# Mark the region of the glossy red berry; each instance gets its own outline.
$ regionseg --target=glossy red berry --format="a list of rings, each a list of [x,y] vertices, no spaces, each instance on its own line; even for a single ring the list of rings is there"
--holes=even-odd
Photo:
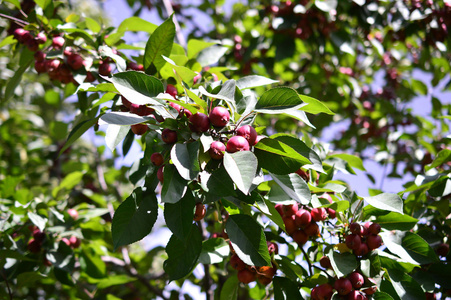
[[[172,144],[176,142],[177,142],[177,132],[173,130],[167,128],[163,130],[161,136],[162,141],[167,144]]]
[[[352,284],[349,279],[345,278],[340,278],[336,280],[334,284],[334,289],[337,290],[337,293],[342,296],[345,295],[349,294],[352,290],[353,289]]]
[[[352,250],[357,250],[359,249],[362,242],[360,236],[355,234],[351,234],[347,236],[346,237],[345,242],[348,248]]]
[[[199,202],[200,203],[196,203],[194,216],[193,220],[195,221],[199,221],[203,219],[205,216],[206,212],[206,208],[203,204]]]
[[[52,39],[52,46],[53,48],[58,50],[62,49],[63,45],[64,47],[65,40],[64,38],[60,36],[57,36]]]
[[[227,151],[227,152],[232,153],[240,151],[249,151],[250,147],[248,142],[244,137],[240,136],[234,136],[228,140],[226,147]]]
[[[370,251],[371,250],[376,249],[380,247],[382,244],[382,240],[381,236],[372,234],[368,236],[366,240],[366,243]]]
[[[325,208],[321,207],[319,208],[313,208],[311,211],[311,216],[313,220],[317,222],[322,221],[324,221],[327,217],[327,213]]]
[[[309,237],[302,229],[299,229],[295,231],[292,236],[294,241],[300,246],[304,245],[307,241],[308,241]]]
[[[238,271],[242,270],[246,268],[246,264],[239,258],[237,254],[233,254],[230,259],[230,263],[231,267],[237,270]]]
[[[332,267],[331,262],[329,258],[330,257],[324,256],[322,256],[319,262],[320,262],[320,264],[323,268],[327,269],[331,269]]]
[[[242,269],[244,270],[240,270],[237,275],[239,281],[245,284],[247,284],[256,280],[256,273],[251,271],[247,269]]]
[[[164,165],[160,167],[157,171],[157,177],[161,184],[162,183],[163,185],[164,179]]]
[[[360,289],[363,285],[365,280],[363,276],[363,275],[358,272],[354,271],[356,272],[352,272],[348,277],[348,278],[351,282],[352,285],[354,289]]]
[[[376,223],[372,223],[369,227],[368,230],[369,234],[379,234],[381,230],[381,228],[380,224]]]
[[[210,121],[207,115],[199,112],[189,117],[189,127],[192,132],[196,132],[199,133],[208,131],[210,128]]]
[[[254,146],[256,144],[257,134],[256,130],[251,126],[249,125],[245,125],[241,127],[236,131],[237,136],[241,136],[245,138],[248,142],[250,146]]]
[[[131,125],[131,129],[134,134],[138,135],[142,135],[147,132],[148,128],[149,127],[145,124],[141,123],[139,124],[137,124]]]
[[[84,60],[82,56],[76,53],[72,54],[70,54],[67,59],[67,63],[72,69],[77,70],[81,69],[84,65]]]
[[[77,210],[75,209],[71,208],[67,210],[67,212],[71,218],[72,217],[75,220],[77,220],[79,216],[79,214]]]
[[[177,88],[173,85],[172,84],[168,84],[166,88],[166,93],[169,94],[175,98],[178,94]]]
[[[152,154],[150,158],[151,162],[156,166],[160,166],[163,165],[164,159],[163,155],[161,153],[157,152],[156,152]]]
[[[296,212],[295,216],[295,220],[296,226],[300,227],[304,227],[310,224],[312,219],[310,212],[304,209],[300,209]]]
[[[316,237],[320,235],[320,232],[318,224],[316,222],[312,222],[304,228],[305,233],[311,237]]]
[[[226,146],[221,142],[219,141],[215,141],[211,143],[209,151],[209,154],[211,158],[218,160],[222,159],[224,155],[224,151],[226,150]]]
[[[230,119],[230,114],[227,108],[219,106],[215,106],[212,110],[209,115],[209,118],[212,125],[218,127],[223,127],[227,125]]]

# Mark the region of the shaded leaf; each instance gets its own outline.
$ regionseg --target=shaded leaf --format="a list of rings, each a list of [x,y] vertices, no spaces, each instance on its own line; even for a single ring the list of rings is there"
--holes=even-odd
[[[167,226],[177,238],[183,241],[188,237],[191,229],[191,225],[193,222],[194,213],[194,209],[196,201],[191,191],[189,189],[181,200],[175,203],[165,203],[164,208],[164,215],[165,221]]]
[[[178,143],[173,146],[171,152],[171,159],[181,177],[186,180],[192,180],[196,179],[200,171],[199,160],[198,161],[200,143],[197,141],[193,142],[181,144]]]
[[[164,165],[164,181],[161,192],[161,196],[162,202],[169,203],[175,203],[179,201],[184,195],[187,189],[187,181],[182,178],[174,165]]]

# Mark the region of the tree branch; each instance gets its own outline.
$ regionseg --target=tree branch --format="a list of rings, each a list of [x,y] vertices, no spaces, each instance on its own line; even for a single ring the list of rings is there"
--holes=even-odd
[[[0,17],[6,18],[11,20],[22,26],[29,25],[29,22],[23,20],[7,15],[0,13]]]
[[[185,38],[182,33],[181,30],[181,28],[177,19],[176,15],[174,13],[173,19],[174,25],[175,23],[176,33],[177,39],[181,46],[186,49],[187,45]],[[163,3],[167,12],[169,18],[174,12],[170,1],[170,0],[163,0]]]
[[[214,298],[214,290],[212,289],[213,281],[210,272],[209,268],[209,264],[203,264],[205,275],[203,282],[203,287],[205,291],[206,295],[206,300],[213,300]],[[207,231],[202,221],[197,222],[202,235],[202,239],[205,240],[207,239]]]

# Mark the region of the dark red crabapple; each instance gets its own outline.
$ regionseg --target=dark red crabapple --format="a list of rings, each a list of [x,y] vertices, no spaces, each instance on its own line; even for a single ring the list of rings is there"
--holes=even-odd
[[[137,115],[142,116],[147,116],[153,113],[154,111],[155,110],[151,108],[146,106],[147,105],[142,105],[131,103],[130,107],[130,112]]]
[[[100,75],[107,76],[109,76],[111,73],[112,69],[111,65],[108,62],[104,61],[99,65],[99,69],[98,70]]]
[[[372,234],[368,236],[366,240],[366,243],[369,249],[369,250],[373,250],[378,248],[380,247],[382,243],[382,239],[381,236]]]
[[[238,130],[236,132],[238,136],[241,136],[245,138],[248,142],[250,146],[252,146],[256,144],[257,134],[256,130],[253,127],[249,125],[245,125],[238,128]]]
[[[325,208],[319,207],[321,208],[313,208],[311,211],[311,216],[314,221],[316,221],[316,222],[325,220],[327,217],[327,213]]]
[[[206,208],[203,204],[199,202],[200,203],[196,203],[194,216],[193,220],[195,221],[199,221],[203,219],[205,216],[206,212]]]
[[[137,124],[131,125],[131,129],[134,134],[137,135],[142,135],[147,132],[148,128],[149,127],[145,124],[141,123],[139,124]]]
[[[91,72],[87,72],[86,77],[84,81],[87,82],[94,82],[96,79],[92,73]]]
[[[285,216],[294,216],[298,210],[298,204],[290,204],[286,205],[283,205],[282,208],[283,212]]]
[[[52,39],[52,46],[53,48],[58,50],[62,49],[63,46],[65,42],[65,40],[64,38],[60,36],[57,36]]]
[[[294,218],[290,216],[284,216],[282,219],[284,223],[285,227],[285,231],[290,235],[291,235],[297,230],[297,226],[295,225]]]
[[[189,127],[192,132],[196,132],[199,133],[208,131],[210,128],[210,121],[207,115],[203,113],[199,112],[189,117]]]
[[[78,211],[75,209],[71,208],[67,210],[67,212],[71,218],[72,217],[75,220],[77,220],[79,216]]]
[[[358,256],[365,256],[369,251],[368,247],[366,243],[361,243],[360,247],[358,248],[360,249],[354,250],[354,254]]]
[[[45,61],[36,61],[34,67],[37,73],[39,74],[47,72],[46,64]]]
[[[76,53],[69,55],[67,59],[67,63],[72,69],[77,70],[78,70],[84,66],[84,60],[82,56]]]
[[[279,203],[280,204],[276,204],[275,207],[275,208],[279,214],[283,217],[284,214],[283,209],[283,205]]]
[[[163,155],[161,153],[157,152],[156,152],[152,154],[150,158],[151,162],[156,166],[160,166],[163,165],[164,159]]]
[[[363,286],[364,282],[365,279],[364,279],[363,275],[358,272],[354,271],[356,272],[352,272],[348,277],[348,278],[351,282],[352,285],[354,289],[359,289]]]
[[[442,257],[446,257],[448,255],[449,249],[449,245],[445,243],[442,243],[437,247],[436,252],[437,254]]]
[[[273,279],[272,277],[268,277],[263,275],[257,274],[257,281],[261,284],[265,286],[269,285],[272,281]]]
[[[160,167],[157,171],[157,177],[159,181],[163,184],[164,180],[164,165]]]
[[[174,97],[175,99],[178,94],[177,88],[173,85],[172,84],[168,84],[166,88],[166,93],[167,93]]]
[[[38,44],[42,44],[46,43],[47,39],[47,37],[44,32],[39,32],[36,37],[37,38],[35,38]]]
[[[349,229],[352,234],[354,234],[361,235],[362,231],[362,228],[360,224],[355,222],[354,222],[350,224]]]
[[[326,283],[321,285],[316,288],[316,296],[318,300],[327,300],[331,299],[333,292],[333,288],[330,284]]]
[[[278,254],[278,245],[276,243],[269,241],[267,241],[267,245],[269,254],[271,255],[273,253]]]
[[[347,236],[346,237],[345,242],[348,248],[353,250],[357,250],[359,249],[362,242],[360,236],[355,234],[351,234]]]
[[[300,246],[304,245],[307,241],[308,241],[309,237],[302,229],[299,229],[295,231],[292,236],[293,240]]]
[[[46,234],[40,230],[38,229],[37,229],[33,231],[33,237],[36,241],[41,242],[46,238]]]
[[[33,253],[39,253],[41,250],[41,242],[35,239],[31,239],[28,241],[27,248],[28,250]]]
[[[326,208],[328,215],[329,219],[335,219],[336,217],[336,212],[335,210],[330,208]]]
[[[224,153],[223,153],[226,149],[225,145],[221,142],[219,141],[215,141],[211,143],[209,151],[209,154],[211,158],[218,160],[222,159],[224,155]]]
[[[310,224],[306,226],[304,230],[307,235],[311,237],[316,237],[320,235],[320,232],[318,224],[315,222],[311,222]]]
[[[352,290],[353,288],[351,283],[349,279],[345,278],[340,278],[336,280],[334,284],[334,287],[338,294],[343,296],[349,294]]]
[[[229,139],[226,146],[227,152],[232,153],[240,151],[249,151],[250,147],[248,142],[244,137],[240,136],[233,136],[233,137]]]
[[[237,276],[239,281],[245,284],[247,284],[256,280],[256,273],[253,272],[247,269],[239,270]]]
[[[167,128],[163,130],[161,136],[162,141],[167,144],[172,144],[176,142],[177,142],[177,132],[173,130]]]
[[[219,106],[215,106],[212,110],[209,115],[209,118],[212,125],[218,127],[223,127],[227,125],[230,119],[230,114],[227,108]]]
[[[348,294],[346,299],[349,300],[366,300],[367,298],[364,294],[357,290],[353,290]]]
[[[310,175],[308,173],[301,169],[300,169],[295,172],[295,173],[299,175],[304,181],[308,182],[310,178]]]
[[[37,51],[36,53],[35,51],[34,57],[36,62],[44,62],[46,57],[46,53],[45,53],[41,51]]]
[[[295,222],[296,226],[301,227],[307,226],[307,225],[311,223],[312,218],[310,212],[304,209],[300,209],[296,212],[295,217]]]
[[[76,236],[72,236],[69,238],[70,246],[70,247],[76,249],[74,248],[79,248],[81,244],[81,240],[77,237]]]
[[[319,260],[321,266],[326,269],[330,269],[332,268],[330,258],[326,256],[322,256],[320,260],[320,262]]]
[[[381,228],[380,224],[376,223],[373,223],[369,226],[368,231],[371,234],[379,234],[381,230]]]
[[[13,34],[16,40],[17,39],[20,43],[24,43],[25,41],[25,37],[26,33],[30,33],[28,31],[23,29],[24,28],[17,28],[14,32]]]
[[[374,295],[372,294],[376,293],[377,289],[376,283],[373,278],[368,278],[369,283],[373,286],[370,287],[362,290],[366,295]]]
[[[237,270],[238,271],[242,270],[246,268],[246,264],[239,258],[237,254],[233,254],[230,259],[230,263],[231,267]]]

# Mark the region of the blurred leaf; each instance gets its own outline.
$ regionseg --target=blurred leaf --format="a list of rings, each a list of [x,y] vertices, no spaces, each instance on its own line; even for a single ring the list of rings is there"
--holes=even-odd
[[[59,153],[59,155],[60,155],[74,143],[79,138],[89,129],[96,124],[98,119],[94,118],[95,119],[86,120],[81,122],[74,127],[69,135],[67,140],[64,145],[61,149]]]
[[[108,45],[113,45],[117,43],[122,37],[126,31],[133,31],[131,32],[143,31],[149,33],[153,33],[158,26],[153,24],[138,17],[133,16],[126,19],[122,21],[120,25],[117,28],[116,32],[109,35],[104,39]]]
[[[418,80],[412,78],[411,81],[412,89],[416,92],[422,95],[427,95],[428,93],[428,89],[426,85],[422,81]]]
[[[116,285],[123,285],[130,282],[136,281],[136,278],[131,277],[127,275],[112,275],[107,278],[100,281],[96,284],[97,288],[101,289],[105,289]]]
[[[315,0],[315,5],[321,10],[325,12],[330,12],[331,10],[335,10],[337,6],[338,0]]]
[[[229,276],[228,278],[223,285],[221,291],[219,300],[236,300],[238,296],[239,281],[238,280],[237,276]]]
[[[46,224],[48,221],[48,219],[44,218],[39,215],[29,211],[27,215],[34,225],[38,227],[40,231],[44,231]]]
[[[198,53],[204,49],[214,45],[217,43],[213,42],[209,42],[201,40],[191,39],[188,42],[187,46],[188,52],[188,58],[190,59],[195,58],[195,57]]]
[[[212,45],[200,51],[197,57],[197,60],[199,64],[203,67],[210,66],[216,64],[219,60],[227,52],[228,48],[226,47],[221,46],[217,45]]]
[[[146,45],[143,61],[144,69],[147,71],[153,64],[159,71],[166,63],[162,55],[169,57],[172,49],[176,32],[174,23],[171,15],[168,19],[163,22],[151,35]]]
[[[52,1],[50,0],[35,0],[36,4],[40,6],[41,8],[45,10],[49,4],[51,4]]]
[[[230,247],[228,243],[222,238],[210,238],[202,242],[202,251],[199,258],[199,263],[206,264],[213,264],[220,263],[227,259],[230,254]]]
[[[294,109],[298,109],[305,104],[301,99],[297,92],[294,89],[286,87],[277,87],[265,91],[256,104],[255,109],[257,112],[273,114],[282,113],[286,111]]]
[[[128,126],[123,126],[111,124],[110,123],[106,131],[105,139],[105,143],[109,149],[113,152],[118,144],[125,138],[131,128]]]
[[[389,230],[400,230],[407,231],[413,228],[418,221],[418,220],[414,218],[407,215],[403,215],[395,212],[391,212],[385,215],[379,216],[378,216],[375,221],[376,223],[380,224],[382,228]]]
[[[185,241],[180,240],[174,235],[172,235],[166,247],[166,251],[168,255],[168,259],[164,263],[164,270],[169,276],[169,281],[180,279],[190,274],[196,265],[202,249],[202,236],[199,229],[196,225],[192,224],[191,227],[190,234]]]
[[[363,171],[367,171],[366,170],[361,159],[357,156],[345,153],[337,153],[339,154],[335,154],[329,155],[329,157],[342,159],[343,160],[347,162],[352,168],[356,168]]]
[[[232,244],[234,250],[241,260],[248,265],[253,266],[271,266],[271,260],[269,254],[265,236],[262,227],[250,216],[242,214],[237,214],[233,215],[230,215],[226,223],[226,231]]]
[[[251,75],[243,77],[242,77],[236,81],[236,85],[239,89],[243,90],[244,89],[252,88],[260,86],[273,84],[278,82],[277,80],[273,80],[259,75]]]
[[[141,188],[137,188],[133,192],[125,201],[121,203],[115,212],[112,223],[112,229],[111,229],[114,247],[116,249],[121,246],[128,245],[140,240],[150,233],[157,218],[158,213],[158,209],[156,196],[153,191],[145,191],[143,192]]]
[[[53,189],[52,194],[53,197],[57,197],[59,192],[63,190],[69,191],[70,190],[80,183],[84,175],[84,172],[79,171],[75,171],[65,176],[64,178],[59,185]]]
[[[21,9],[21,6],[19,1],[17,0],[5,0],[5,2],[8,2],[14,5],[17,9]]]
[[[434,159],[434,161],[430,164],[426,166],[425,167],[426,172],[427,171],[434,168],[438,167],[450,161],[451,161],[451,150],[449,149],[444,149],[439,152]]]
[[[196,201],[191,191],[190,190],[185,193],[183,198],[179,201],[175,203],[165,203],[164,208],[164,218],[167,226],[171,231],[179,240],[184,241],[189,236],[194,215],[194,209]]]
[[[335,115],[324,103],[319,101],[319,100],[313,98],[305,95],[299,95],[299,96],[307,105],[304,106],[300,108],[303,112],[304,111],[308,113],[315,114],[323,113],[331,115]]]
[[[291,281],[290,279],[285,277],[276,276],[273,278],[274,290],[274,300],[279,300],[303,299],[303,298],[300,293],[299,288],[296,282]]]
[[[88,17],[85,17],[85,19],[86,25],[88,29],[95,33],[97,33],[101,30],[101,26],[93,19]]]
[[[252,183],[257,171],[257,166],[258,164],[257,159],[254,154],[250,151],[239,151],[241,152],[232,153],[230,154],[226,152],[224,154],[224,165],[226,170],[230,177],[241,191],[245,194],[249,194]]]
[[[33,56],[29,55],[31,56],[26,58],[27,62],[21,66],[20,66],[18,70],[14,72],[14,76],[9,80],[6,86],[4,93],[4,97],[3,101],[6,101],[10,99],[14,94],[15,90],[21,81],[24,73],[28,68],[33,60]]]

